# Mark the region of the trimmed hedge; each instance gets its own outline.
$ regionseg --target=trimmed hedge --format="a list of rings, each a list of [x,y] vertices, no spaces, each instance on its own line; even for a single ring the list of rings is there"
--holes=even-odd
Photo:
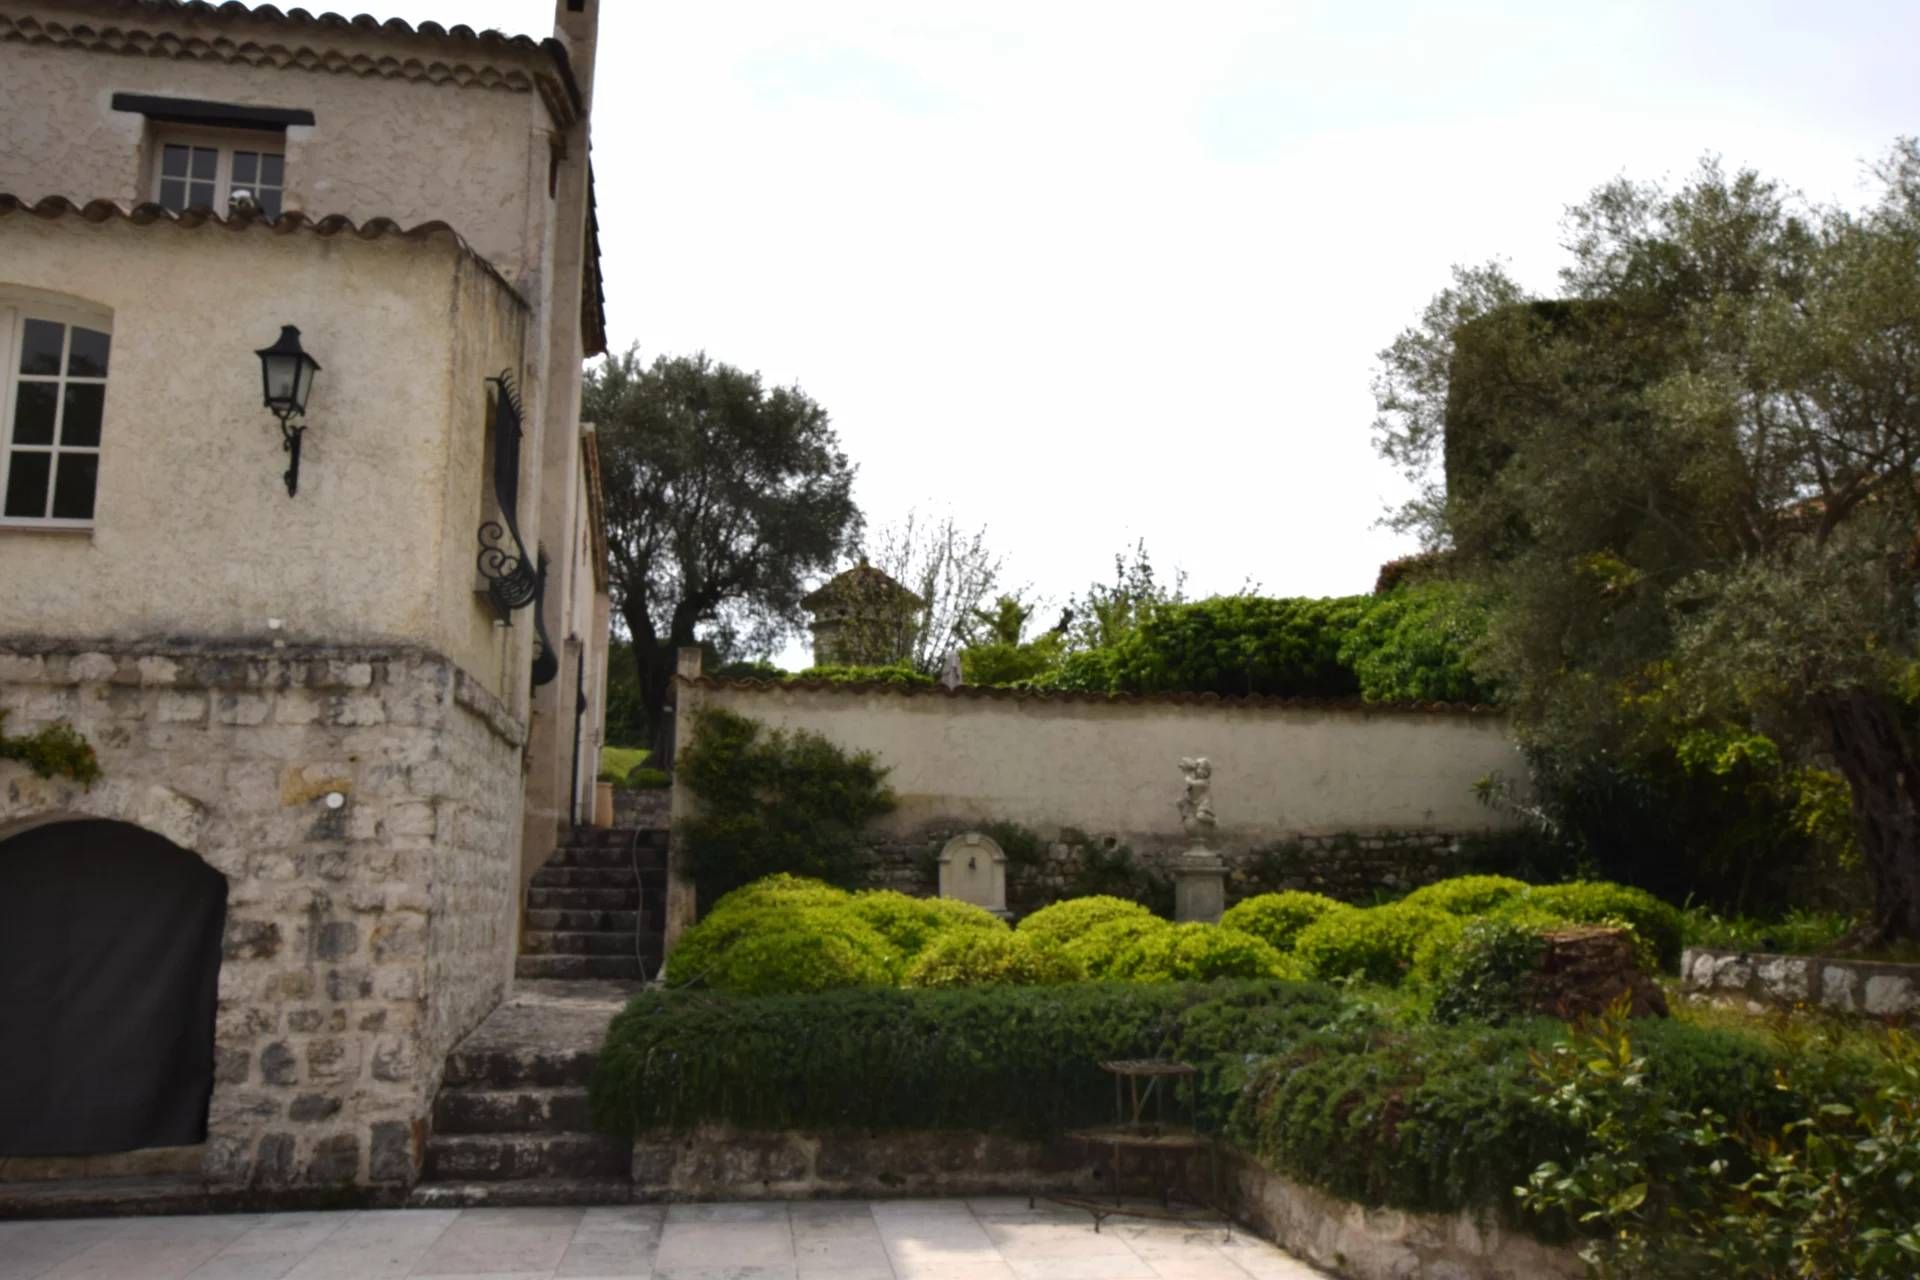
[[[1398,904],[1328,914],[1298,934],[1294,952],[1310,974],[1321,979],[1356,978],[1396,986],[1410,969],[1416,949],[1430,933],[1459,928],[1459,919],[1436,909]]]
[[[1428,907],[1455,915],[1468,916],[1482,914],[1529,893],[1531,886],[1520,880],[1500,875],[1473,875],[1456,877],[1436,882],[1415,890],[1400,900],[1403,905]]]
[[[1111,965],[1109,977],[1138,983],[1209,981],[1225,979],[1299,979],[1305,976],[1297,963],[1254,935],[1221,925],[1185,923],[1143,932]]]
[[[595,1124],[613,1135],[723,1121],[746,1129],[985,1130],[1038,1137],[1112,1120],[1112,1081],[1097,1064],[1116,1058],[1173,1057],[1202,1067],[1198,1085],[1203,1123],[1219,1125],[1244,1081],[1249,1055],[1279,1053],[1328,1028],[1373,1020],[1329,988],[1312,983],[1109,984],[928,990],[862,989],[807,996],[740,997],[693,991],[655,991],[638,997],[612,1022],[590,1086]]]
[[[1122,916],[1105,921],[1070,939],[1062,945],[1063,952],[1082,965],[1090,979],[1103,979],[1111,976],[1113,967],[1130,947],[1147,935],[1174,927],[1169,922],[1150,914]]]
[[[1220,923],[1225,926],[1243,930],[1262,939],[1279,951],[1286,952],[1293,949],[1299,933],[1328,914],[1354,909],[1349,905],[1319,894],[1301,890],[1262,894],[1247,898],[1226,911]]]
[[[1064,944],[1099,925],[1123,918],[1156,919],[1150,911],[1139,903],[1106,895],[1091,895],[1056,902],[1021,919],[1017,927],[1020,932]]]
[[[1004,934],[1011,932],[1005,922],[979,906],[949,899],[918,898],[891,890],[870,890],[854,895],[844,909],[877,931],[909,961],[942,935],[955,930]]]
[[[902,985],[911,988],[943,988],[997,985],[1051,985],[1086,980],[1086,966],[1069,956],[1056,944],[1006,930],[992,931],[962,928],[935,939],[907,969]]]

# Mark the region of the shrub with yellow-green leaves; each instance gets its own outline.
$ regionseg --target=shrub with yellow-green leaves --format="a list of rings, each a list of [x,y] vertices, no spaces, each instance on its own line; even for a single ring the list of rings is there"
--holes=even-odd
[[[1302,975],[1298,965],[1258,937],[1238,929],[1203,923],[1183,923],[1145,932],[1117,958],[1108,971],[1112,979],[1135,982],[1207,982],[1225,979],[1299,979]]]
[[[1292,951],[1299,933],[1328,914],[1355,909],[1349,905],[1320,894],[1302,891],[1287,891],[1259,895],[1245,899],[1225,912],[1220,924],[1253,934],[1281,952]]]
[[[1052,985],[1084,981],[1088,975],[1084,966],[1068,955],[1058,944],[1009,930],[958,929],[934,939],[908,967],[902,985],[911,988],[935,988],[1010,985]]]
[[[1399,904],[1329,914],[1297,935],[1294,953],[1310,975],[1323,979],[1354,978],[1397,986],[1411,967],[1417,947],[1432,933],[1460,928],[1460,919],[1435,909]]]

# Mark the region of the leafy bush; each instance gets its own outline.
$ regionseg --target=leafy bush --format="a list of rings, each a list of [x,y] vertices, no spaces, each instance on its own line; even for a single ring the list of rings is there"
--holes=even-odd
[[[1517,917],[1469,919],[1459,931],[1436,931],[1421,942],[1416,951],[1410,979],[1426,1000],[1432,1019],[1443,1024],[1473,1021],[1497,1026],[1523,1013],[1525,980],[1537,970],[1543,948],[1542,931],[1554,922],[1548,917]]]
[[[1014,686],[1043,677],[1058,667],[1062,654],[1060,637],[1052,633],[1047,633],[1032,641],[1021,643],[994,641],[971,645],[963,649],[960,656],[964,683],[971,686]]]
[[[1368,1018],[1328,987],[1290,983],[1078,984],[1040,987],[1001,986],[945,990],[842,990],[805,997],[747,998],[691,991],[653,991],[635,998],[611,1024],[590,1085],[596,1125],[613,1134],[723,1122],[750,1129],[977,1130],[1039,1136],[1112,1120],[1112,1083],[1097,1064],[1117,1058],[1172,1057],[1196,1063],[1202,1120],[1217,1125],[1239,1090],[1248,1055],[1281,1052],[1322,1030]]]
[[[1303,976],[1300,967],[1261,939],[1238,929],[1203,923],[1184,923],[1144,932],[1111,964],[1110,977],[1141,983],[1208,981],[1224,979],[1298,979]]]
[[[1369,603],[1366,597],[1273,599],[1250,596],[1226,596],[1190,603],[1162,605],[1149,611],[1138,627],[1120,640],[1113,653],[1114,687],[1129,692],[1176,691],[1302,697],[1354,697],[1361,691],[1355,672],[1340,656],[1342,641]]]
[[[799,908],[789,909],[766,908],[740,913],[750,920],[720,954],[708,981],[716,989],[746,995],[792,994],[862,986],[886,985],[896,981],[902,961],[879,933],[844,909]]]
[[[1319,894],[1301,891],[1285,891],[1258,895],[1245,899],[1226,911],[1221,921],[1222,926],[1243,930],[1260,938],[1280,952],[1293,951],[1297,936],[1302,930],[1330,913],[1353,909],[1349,905]]]
[[[1896,1031],[1888,1034],[1868,1080],[1857,1079],[1858,1066],[1805,1054],[1776,1066],[1771,1088],[1743,1072],[1757,1102],[1791,1117],[1753,1117],[1739,1103],[1661,1085],[1659,1040],[1616,1012],[1531,1061],[1541,1086],[1538,1108],[1579,1135],[1570,1158],[1543,1160],[1516,1194],[1534,1212],[1576,1219],[1592,1237],[1582,1254],[1597,1275],[1663,1278],[1723,1275],[1772,1280],[1905,1280],[1920,1268],[1920,1044]],[[1694,1072],[1693,1083],[1710,1083],[1706,1072]]]
[[[1586,1143],[1574,1119],[1536,1104],[1540,1087],[1529,1061],[1564,1042],[1564,1026],[1537,1018],[1495,1030],[1479,1025],[1368,1028],[1313,1037],[1259,1065],[1236,1106],[1231,1133],[1237,1144],[1289,1175],[1361,1204],[1425,1212],[1491,1211],[1511,1223],[1524,1218],[1513,1192],[1540,1163],[1560,1160]],[[1771,1083],[1782,1057],[1749,1036],[1652,1019],[1634,1026],[1647,1057],[1640,1087],[1654,1105],[1676,1111],[1711,1108],[1759,1131],[1791,1117]],[[1550,1238],[1563,1236],[1577,1224],[1562,1211],[1534,1217],[1531,1229]],[[1694,1275],[1745,1275],[1741,1272],[1705,1271]]]
[[[778,872],[728,892],[712,904],[709,915],[715,915],[746,908],[776,906],[839,906],[852,902],[854,895],[818,879]]]
[[[703,902],[757,878],[779,872],[803,874],[846,885],[859,880],[866,862],[858,837],[866,824],[892,810],[895,802],[883,769],[871,753],[849,753],[817,734],[768,730],[759,723],[722,709],[706,709],[699,714],[692,739],[675,767],[700,803],[700,813],[680,825],[679,833],[687,866]]]
[[[1461,916],[1482,914],[1510,900],[1524,896],[1531,888],[1525,882],[1505,876],[1479,875],[1449,878],[1417,889],[1401,900],[1406,905],[1428,907]]]
[[[835,683],[874,683],[919,686],[932,686],[937,683],[934,677],[919,671],[907,663],[877,666],[827,665],[810,667],[787,677],[794,681],[811,681]]]
[[[1441,580],[1406,586],[1375,600],[1354,619],[1338,649],[1339,659],[1352,668],[1362,697],[1371,702],[1427,702],[1486,703],[1494,701],[1494,690],[1475,675],[1472,657],[1485,636],[1489,615],[1485,603],[1468,588]]]
[[[666,771],[643,765],[634,768],[624,779],[624,785],[629,788],[639,790],[655,790],[669,788],[672,784],[672,775]]]
[[[1069,957],[1058,944],[1042,941],[1030,934],[1018,934],[1003,928],[997,932],[966,928],[935,938],[906,971],[903,985],[912,988],[933,988],[1002,985],[1049,985],[1083,981],[1087,975],[1084,965]]]
[[[1573,882],[1567,884],[1531,887],[1521,901],[1526,905],[1578,923],[1599,924],[1614,922],[1624,923],[1652,948],[1663,971],[1677,971],[1684,940],[1683,920],[1679,911],[1646,891],[1622,885],[1603,882]]]
[[[1431,908],[1394,904],[1367,909],[1330,913],[1300,932],[1295,941],[1295,954],[1311,975],[1321,978],[1357,977],[1385,984],[1396,984],[1404,977],[1422,940],[1436,931],[1458,929],[1457,918]]]
[[[1863,923],[1862,917],[1849,913],[1794,909],[1770,920],[1743,916],[1725,916],[1701,906],[1683,910],[1683,929],[1686,945],[1796,954],[1817,954],[1830,951]]]
[[[1082,966],[1089,978],[1098,980],[1112,976],[1113,966],[1130,947],[1148,934],[1172,928],[1169,922],[1148,913],[1111,918],[1069,938],[1062,946],[1063,952]]]
[[[844,909],[880,933],[895,950],[909,960],[918,955],[935,939],[953,931],[1009,933],[1008,926],[996,916],[977,906],[948,899],[917,898],[891,890],[873,890],[855,894]]]
[[[1114,897],[1097,895],[1069,899],[1049,905],[1021,919],[1018,923],[1018,931],[1041,939],[1064,944],[1099,925],[1123,918],[1153,918],[1151,913],[1138,903]]]

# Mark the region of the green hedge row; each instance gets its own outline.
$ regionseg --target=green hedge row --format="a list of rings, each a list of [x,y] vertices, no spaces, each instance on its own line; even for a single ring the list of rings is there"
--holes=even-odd
[[[751,1129],[988,1130],[1035,1137],[1112,1119],[1113,1085],[1097,1064],[1110,1059],[1172,1057],[1199,1065],[1202,1115],[1215,1127],[1223,1122],[1243,1082],[1249,1056],[1281,1052],[1316,1033],[1373,1020],[1329,987],[1300,983],[1251,982],[1207,984],[1086,984],[922,990],[851,989],[806,996],[742,997],[692,991],[653,991],[633,1001],[612,1023],[590,1087],[595,1122],[615,1135],[723,1121]]]

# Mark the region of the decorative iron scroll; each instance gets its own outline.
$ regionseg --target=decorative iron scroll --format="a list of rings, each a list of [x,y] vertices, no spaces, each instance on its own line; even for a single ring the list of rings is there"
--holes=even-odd
[[[559,675],[559,661],[548,634],[544,617],[544,600],[549,562],[547,555],[543,551],[538,558],[534,604],[535,641],[531,683],[534,688],[552,682]]]
[[[534,602],[540,593],[541,575],[527,549],[517,524],[517,508],[523,409],[509,370],[487,380],[495,385],[496,401],[493,485],[501,520],[484,522],[479,529],[478,571],[486,579],[488,593],[503,617]]]

